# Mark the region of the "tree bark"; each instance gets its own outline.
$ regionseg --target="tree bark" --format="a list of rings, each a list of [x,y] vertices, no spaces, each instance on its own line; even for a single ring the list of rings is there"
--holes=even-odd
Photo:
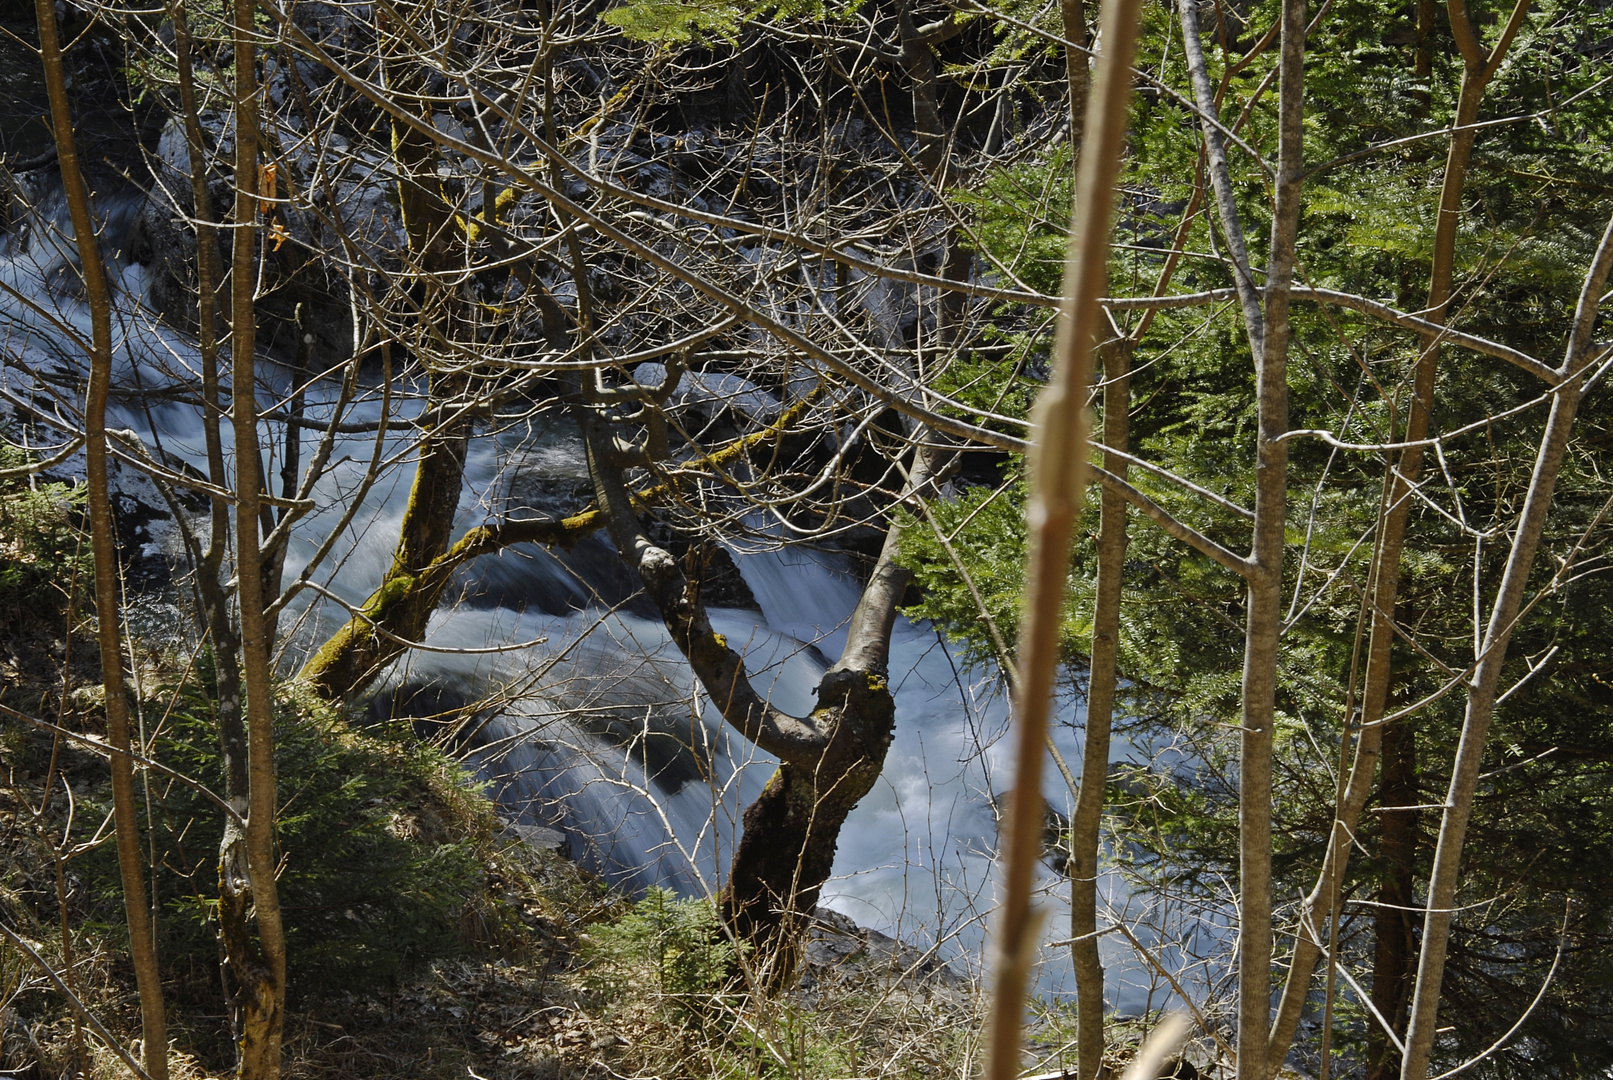
[[[36,0],[35,8],[41,54],[62,181],[80,257],[82,277],[92,322],[92,349],[84,410],[88,509],[93,557],[97,629],[109,745],[117,855],[133,966],[140,998],[144,1068],[152,1080],[164,1080],[168,1077],[166,1024],[154,922],[147,898],[132,765],[129,705],[124,678],[116,545],[110,494],[105,420],[112,372],[111,295],[91,209],[89,193],[78,158],[53,0]]]
[[[311,656],[299,674],[321,697],[340,704],[351,700],[412,642],[421,641],[453,568],[444,563],[461,494],[468,437],[462,422],[453,422],[454,430],[423,436],[420,456],[392,562],[381,583],[359,611]]]
[[[1374,961],[1371,990],[1373,1005],[1395,1031],[1403,1031],[1410,1003],[1416,946],[1414,937],[1415,871],[1420,812],[1415,808],[1421,801],[1417,777],[1415,734],[1406,719],[1384,727],[1382,739],[1382,777],[1379,787],[1379,801],[1383,808],[1379,849],[1382,877],[1374,920]],[[1400,1073],[1400,1053],[1378,1024],[1368,1025],[1367,1080],[1390,1080]]]
[[[1241,567],[1247,583],[1246,642],[1243,666],[1239,777],[1239,888],[1237,1080],[1265,1080],[1271,1069],[1268,1059],[1272,941],[1271,848],[1272,740],[1275,713],[1276,671],[1281,625],[1281,592],[1286,520],[1288,402],[1286,364],[1290,333],[1289,316],[1303,159],[1301,139],[1305,8],[1304,0],[1284,0],[1280,23],[1278,162],[1265,295],[1256,286],[1241,225],[1199,30],[1196,0],[1180,0],[1184,50],[1205,136],[1205,157],[1256,370],[1257,443],[1255,514],[1252,551]]]
[[[1061,13],[1063,29],[1071,145],[1078,151],[1082,143],[1090,82],[1090,33],[1085,11],[1085,0],[1061,0]]]
[[[1435,53],[1434,31],[1438,0],[1417,0],[1413,65],[1413,76],[1423,85],[1412,93],[1413,100],[1417,103],[1419,114],[1425,116],[1432,103],[1431,83]]]
[[[914,157],[932,184],[939,189],[946,186],[947,136],[940,114],[936,73],[936,57],[930,45],[920,37],[908,4],[904,2],[898,16],[899,48],[904,69],[912,83],[912,96],[914,120]]]
[[[1127,542],[1127,503],[1119,493],[1106,486],[1102,491],[1097,550],[1097,575],[1080,790],[1071,824],[1069,875],[1072,892],[1070,925],[1072,958],[1077,985],[1077,1065],[1079,1080],[1097,1080],[1104,1053],[1104,972],[1100,957],[1097,918],[1101,827],[1110,752],[1112,720],[1117,687],[1122,585]],[[1120,340],[1100,347],[1103,369],[1103,433],[1105,446],[1120,453],[1105,453],[1104,468],[1123,479],[1127,476],[1129,443],[1130,369],[1131,340]]]
[[[224,457],[220,425],[228,410],[220,403],[217,292],[222,276],[207,179],[207,155],[195,85],[187,11],[181,1],[173,0],[167,5],[175,34],[175,57],[190,164],[190,183],[197,240],[198,340],[203,388],[202,417],[210,483],[221,491],[232,485]],[[237,814],[246,812],[250,793],[248,738],[244,716],[240,645],[223,573],[230,532],[229,502],[221,495],[210,496],[211,526],[208,546],[199,560],[194,578],[207,637],[212,645],[215,675],[214,709],[223,763],[225,798]],[[234,1044],[242,1046],[246,1028],[261,1029],[259,1021],[250,1018],[251,988],[263,982],[265,966],[252,936],[248,863],[244,832],[236,821],[225,818],[219,854],[221,981],[225,988]]]
[[[1240,811],[1238,1080],[1264,1080],[1268,1074],[1267,1045],[1271,1013],[1272,904],[1271,831],[1272,760],[1277,660],[1282,620],[1281,595],[1286,522],[1288,399],[1286,364],[1290,339],[1289,292],[1293,279],[1302,169],[1303,66],[1306,0],[1284,0],[1281,19],[1279,71],[1279,139],[1272,227],[1265,294],[1263,348],[1257,356],[1256,387],[1258,417],[1254,535],[1248,574],[1248,600],[1239,775]]]
[[[795,969],[795,942],[830,872],[841,825],[879,777],[894,730],[894,701],[887,681],[890,637],[911,572],[896,565],[901,527],[893,520],[871,578],[852,617],[845,650],[818,687],[817,705],[807,718],[788,716],[755,693],[741,657],[712,628],[696,582],[691,582],[670,553],[651,542],[640,524],[623,476],[620,444],[607,421],[587,405],[578,409],[596,494],[613,541],[657,607],[673,639],[725,721],[781,763],[759,799],[743,812],[743,829],[718,906],[736,936],[757,946],[753,959],[761,985],[771,988],[786,986]],[[917,454],[903,498],[914,496],[928,485],[936,463],[923,448]]]
[[[1584,391],[1583,377],[1592,357],[1592,330],[1613,260],[1613,223],[1611,219],[1585,278],[1561,372],[1564,380],[1557,388],[1501,582],[1469,684],[1466,710],[1449,789],[1444,803],[1424,917],[1421,951],[1402,1068],[1401,1080],[1426,1080],[1434,1042],[1445,959],[1454,916],[1461,854],[1479,776],[1487,734],[1494,715],[1499,679],[1551,506],[1567,445]]]
[[[225,950],[235,977],[241,1016],[239,1074],[243,1080],[276,1080],[280,1073],[286,987],[285,939],[278,901],[274,836],[277,809],[274,752],[274,695],[270,670],[261,557],[262,472],[258,448],[255,355],[255,304],[258,198],[258,110],[257,105],[255,0],[233,0],[236,126],[234,231],[231,264],[230,346],[232,359],[232,415],[235,453],[237,581],[242,669],[246,691],[247,773],[246,822],[238,837],[229,835],[234,823],[226,823],[225,857],[220,864],[221,907],[237,908],[221,925],[245,926],[245,912],[252,911],[257,940],[225,939]]]

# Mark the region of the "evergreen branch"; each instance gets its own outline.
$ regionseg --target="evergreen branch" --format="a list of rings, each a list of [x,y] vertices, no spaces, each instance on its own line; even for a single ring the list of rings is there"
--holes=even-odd
[[[1181,521],[1128,482],[1097,465],[1091,465],[1090,468],[1095,479],[1119,494],[1140,510],[1170,535],[1188,545],[1224,567],[1240,575],[1247,575],[1250,562]]]
[[[1255,516],[1252,511],[1188,480],[1160,466],[1120,450],[1114,449],[1097,442],[1092,442],[1092,448],[1106,455],[1112,455],[1173,482],[1248,520],[1253,520]]]

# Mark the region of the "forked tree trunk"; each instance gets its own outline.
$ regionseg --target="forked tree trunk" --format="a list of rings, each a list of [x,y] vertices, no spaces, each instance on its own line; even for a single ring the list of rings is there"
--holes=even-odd
[[[168,1075],[166,1021],[152,915],[146,891],[132,764],[129,708],[123,669],[117,558],[110,493],[105,420],[112,372],[111,295],[91,210],[89,193],[78,159],[53,0],[35,0],[42,61],[62,179],[81,262],[83,283],[92,321],[92,349],[89,358],[90,377],[84,407],[88,497],[98,635],[109,743],[115,752],[109,755],[118,861],[133,964],[140,998],[144,1069],[153,1080],[165,1080]]]
[[[750,684],[742,658],[712,628],[696,582],[691,582],[670,553],[651,542],[641,526],[623,477],[620,446],[609,423],[586,405],[578,408],[595,492],[614,543],[659,610],[672,638],[728,725],[781,762],[760,798],[743,812],[743,829],[719,903],[723,918],[737,936],[756,945],[753,961],[759,982],[770,989],[786,985],[793,974],[798,935],[830,873],[841,825],[879,777],[894,730],[894,701],[887,680],[890,639],[900,601],[912,574],[896,564],[901,528],[893,521],[869,582],[852,617],[845,649],[818,686],[816,707],[806,718],[787,715],[760,696]],[[917,455],[903,496],[912,497],[928,487],[934,463],[922,449]]]
[[[1286,522],[1288,399],[1286,364],[1290,340],[1289,293],[1293,278],[1302,171],[1303,62],[1306,24],[1306,0],[1284,0],[1281,18],[1279,73],[1279,134],[1272,227],[1265,294],[1263,348],[1257,355],[1256,387],[1258,418],[1254,539],[1250,560],[1239,779],[1240,813],[1238,1080],[1266,1080],[1271,987],[1272,926],[1271,827],[1272,761],[1277,661],[1282,618],[1281,597]]]
[[[839,833],[848,816],[879,778],[894,733],[895,705],[887,680],[889,625],[912,573],[894,565],[900,530],[892,525],[871,581],[853,616],[854,631],[890,613],[874,654],[857,656],[850,650],[823,676],[812,717],[826,729],[819,752],[782,760],[760,797],[743,812],[741,836],[731,860],[729,878],[718,902],[723,918],[741,938],[763,946],[765,980],[778,985],[792,976],[796,942],[832,869]]]

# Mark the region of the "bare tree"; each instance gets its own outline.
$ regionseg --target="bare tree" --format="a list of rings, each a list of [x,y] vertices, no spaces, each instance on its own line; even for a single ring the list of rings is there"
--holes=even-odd
[[[1475,654],[1461,735],[1441,822],[1427,899],[1421,953],[1401,1075],[1406,1080],[1425,1080],[1434,1043],[1445,956],[1456,906],[1457,880],[1465,835],[1472,808],[1488,732],[1494,716],[1501,672],[1509,643],[1523,608],[1525,595],[1591,365],[1599,358],[1591,336],[1613,261],[1613,224],[1611,220],[1584,279],[1554,393],[1522,510],[1518,516],[1501,583],[1487,619],[1482,643]]]
[[[1361,696],[1359,732],[1353,763],[1322,872],[1300,915],[1301,927],[1271,1039],[1271,1068],[1277,1068],[1288,1053],[1322,948],[1320,927],[1329,920],[1360,816],[1373,789],[1374,774],[1388,739],[1390,758],[1384,769],[1397,769],[1412,750],[1406,724],[1382,725],[1392,677],[1391,648],[1396,635],[1395,612],[1408,525],[1415,501],[1412,492],[1420,480],[1434,402],[1435,377],[1444,337],[1432,328],[1423,334],[1403,439],[1406,445],[1386,475],[1386,507],[1374,549],[1369,640]],[[1457,0],[1448,7],[1464,63],[1452,138],[1442,180],[1425,317],[1443,326],[1451,300],[1456,241],[1462,193],[1478,131],[1474,126],[1486,86],[1500,67],[1529,7],[1528,0],[1517,2],[1497,44],[1486,53],[1480,46],[1465,3]],[[1400,1018],[1409,1002],[1402,993],[1392,965],[1380,965],[1374,985],[1375,1002],[1387,1017]],[[1380,950],[1402,940],[1396,925],[1406,917],[1391,906],[1381,912],[1378,939]],[[1414,812],[1385,815],[1385,845],[1406,844],[1401,829],[1415,826]],[[1414,793],[1402,782],[1390,805],[1412,805]],[[1392,905],[1412,900],[1403,887],[1385,900]],[[1380,1062],[1390,1064],[1387,1041],[1381,1041]]]
[[[1080,1075],[1095,1076],[1105,1051],[1098,881],[1113,722],[1126,705],[1121,639],[1131,509],[1234,581],[1242,595],[1241,686],[1213,720],[1237,732],[1236,1036],[1239,1076],[1264,1080],[1283,1065],[1323,961],[1344,974],[1346,854],[1358,837],[1386,732],[1401,731],[1412,709],[1391,708],[1394,641],[1423,661],[1432,655],[1397,613],[1411,521],[1429,500],[1423,459],[1458,436],[1435,431],[1440,353],[1462,348],[1545,380],[1554,409],[1486,638],[1470,669],[1468,718],[1436,861],[1406,1076],[1428,1063],[1463,833],[1499,681],[1583,385],[1600,359],[1591,341],[1608,242],[1584,280],[1574,338],[1561,365],[1457,327],[1456,232],[1483,96],[1530,10],[1521,1],[1487,51],[1464,4],[1449,4],[1464,68],[1453,125],[1442,178],[1427,306],[1419,312],[1307,282],[1300,262],[1307,35],[1330,9],[1284,0],[1277,25],[1241,44],[1241,15],[1217,11],[1218,57],[1200,4],[1178,6],[1188,93],[1174,89],[1176,53],[1131,72],[1133,4],[1111,0],[1094,40],[1080,2],[977,21],[904,3],[820,19],[738,22],[735,43],[647,48],[599,30],[589,9],[495,4],[469,14],[427,3],[378,6],[373,24],[323,25],[326,14],[237,0],[228,47],[233,76],[214,79],[225,42],[195,41],[183,4],[170,3],[173,60],[186,162],[173,218],[194,234],[199,373],[182,391],[207,414],[208,536],[190,535],[203,623],[220,663],[218,711],[231,807],[221,913],[240,1013],[243,1076],[276,1075],[287,973],[273,890],[272,650],[289,638],[306,682],[334,703],[351,704],[430,636],[433,618],[480,559],[525,543],[567,549],[606,533],[724,722],[782,764],[745,819],[720,904],[733,932],[761,944],[759,979],[778,986],[791,976],[794,940],[829,875],[841,826],[880,775],[894,724],[889,641],[913,571],[903,563],[904,531],[954,495],[953,470],[971,454],[996,468],[1028,450],[1033,432],[1008,395],[1045,385],[1054,403],[1038,414],[1032,611],[1021,631],[1017,713],[1029,730],[1014,791],[994,1068],[1017,1067],[1018,989],[1036,946],[1023,912],[1043,831],[1038,783],[1073,523],[1086,469],[1101,487],[1085,751],[1071,826],[1072,944],[1078,980]],[[839,545],[859,552],[866,577],[845,644],[801,717],[777,708],[751,678],[743,651],[713,628],[702,555],[732,540]],[[1365,661],[1338,685],[1341,761],[1314,887],[1302,901],[1282,1003],[1270,1008],[1278,913],[1273,851],[1273,808],[1284,773],[1282,678],[1298,610],[1316,602],[1356,613]],[[1184,347],[1207,349],[1226,304],[1235,309],[1252,433],[1234,452],[1249,509],[1183,464],[1148,460],[1132,425],[1152,403],[1129,388],[1175,346],[1154,339],[1161,311],[1211,308]],[[961,197],[980,178],[1041,163],[1067,132],[1082,145],[1070,300],[1027,286]],[[1301,304],[1420,339],[1409,390],[1350,396],[1351,416],[1295,431],[1288,386],[1307,377]],[[1321,585],[1294,537],[1292,447],[1305,438],[1368,464],[1381,513]],[[488,492],[483,521],[466,505],[467,461],[535,420],[561,427],[586,456],[586,496],[553,515]],[[1109,203],[1131,227],[1159,213],[1147,181],[1116,195],[1132,83],[1180,112],[1174,137],[1198,158],[1181,225],[1144,244],[1111,243]],[[299,517],[317,505],[346,531],[373,489],[395,475],[410,489],[387,567],[347,599],[325,535],[304,567],[285,571]],[[1057,364],[998,345],[1003,329],[1046,328],[1062,303]],[[306,273],[337,283],[318,303],[348,312],[340,350],[312,329]],[[1102,362],[1103,438],[1090,443],[1079,418],[1091,388],[1080,359],[1095,347]],[[363,479],[337,493],[325,486],[350,435]],[[1055,49],[1002,59],[991,33],[1003,27]],[[1203,261],[1220,287],[1172,289],[1184,260]],[[745,65],[771,65],[780,98],[758,102]],[[1393,408],[1388,427],[1362,442],[1351,417]],[[200,98],[227,84],[230,120],[214,125]],[[1428,5],[1420,5],[1416,66],[1432,66]],[[1275,46],[1274,62],[1251,92],[1237,79]],[[724,123],[693,124],[678,109],[721,111]],[[1196,528],[1189,502],[1231,522]],[[329,389],[335,407],[314,419],[308,399]],[[1129,286],[1113,268],[1140,250]],[[1270,226],[1263,266],[1249,237]],[[1103,54],[1089,96],[1085,56]],[[235,461],[225,453],[226,389]]]
[[[131,952],[140,993],[144,1068],[154,1080],[165,1080],[168,1074],[166,1021],[152,912],[148,906],[132,766],[127,755],[131,749],[129,705],[124,675],[118,574],[108,472],[108,443],[105,422],[112,370],[111,298],[86,184],[79,163],[54,5],[38,0],[36,14],[46,86],[50,99],[55,143],[79,254],[81,273],[92,322],[88,387],[85,395],[84,421],[89,517],[94,561],[97,626],[109,743],[115,752],[110,758],[118,858]]]

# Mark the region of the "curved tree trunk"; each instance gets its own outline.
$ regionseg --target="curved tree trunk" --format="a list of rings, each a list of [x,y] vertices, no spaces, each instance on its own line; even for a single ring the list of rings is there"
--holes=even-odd
[[[448,575],[427,573],[447,553],[463,483],[470,424],[464,417],[448,416],[422,434],[417,466],[392,563],[376,590],[357,613],[309,659],[300,676],[327,700],[345,701],[365,687],[412,642],[421,641]],[[424,295],[418,298],[427,350],[446,343],[446,310],[439,279],[454,232],[452,215],[436,188],[437,144],[411,126],[392,121],[392,157],[410,257],[419,273]],[[408,55],[407,31],[395,25],[397,13],[381,15],[383,71],[387,86],[403,101],[422,90],[420,74],[413,65],[396,57]],[[436,416],[439,405],[463,388],[464,376],[431,372],[426,415]]]
[[[750,684],[742,658],[713,630],[698,590],[669,552],[651,542],[640,523],[623,476],[623,449],[607,421],[588,407],[578,407],[590,472],[607,527],[623,559],[637,573],[675,642],[725,721],[781,764],[759,799],[743,814],[743,830],[719,904],[724,919],[738,937],[758,947],[752,957],[761,985],[777,988],[787,983],[795,969],[795,941],[831,871],[839,832],[847,816],[878,779],[893,735],[895,709],[887,678],[890,636],[910,572],[895,565],[901,527],[892,523],[871,578],[852,617],[846,648],[820,684],[816,708],[805,718],[787,715],[760,696]],[[919,452],[903,497],[927,487],[936,467],[929,453]]]
[[[307,661],[300,675],[325,699],[342,703],[360,691],[412,642],[420,642],[450,574],[430,572],[448,551],[453,522],[462,490],[468,433],[460,423],[454,429],[425,437],[392,563],[378,588],[360,610]]]
[[[420,439],[419,460],[391,566],[367,601],[306,663],[299,676],[327,701],[346,702],[366,688],[389,663],[422,638],[454,568],[473,555],[525,540],[571,545],[583,534],[556,522],[534,522],[529,529],[482,529],[451,548],[452,529],[462,491],[472,418],[445,405],[464,393],[470,375],[447,367],[455,354],[447,333],[459,305],[442,284],[455,250],[474,239],[477,225],[457,220],[436,179],[441,147],[419,130],[394,118],[391,125],[393,167],[410,256],[421,284],[419,306],[426,365],[431,371],[425,415],[434,421]],[[383,61],[381,65],[387,88],[403,103],[425,91],[421,73],[412,58],[409,29],[398,25],[399,14],[381,14]],[[544,330],[553,344],[565,341],[563,317],[551,297],[543,316]],[[547,292],[541,281],[523,267],[517,273],[530,288]],[[495,197],[490,221],[512,201]],[[426,10],[411,6],[408,17],[430,18]]]
[[[79,163],[54,5],[50,0],[36,0],[36,16],[54,137],[65,192],[81,262],[84,288],[92,319],[92,350],[89,360],[90,378],[84,406],[88,512],[94,567],[94,588],[108,740],[115,752],[110,757],[116,847],[133,965],[140,999],[144,1069],[153,1080],[166,1080],[168,1075],[166,1022],[153,919],[146,892],[132,763],[129,706],[124,677],[117,558],[110,493],[105,419],[112,372],[111,294],[91,212],[89,191]]]
[[[913,574],[896,565],[901,528],[891,525],[873,574],[857,606],[845,654],[823,677],[813,718],[824,730],[820,752],[783,760],[759,799],[744,811],[742,836],[736,848],[720,906],[725,921],[745,940],[782,946],[795,939],[817,902],[820,888],[830,875],[840,829],[853,809],[872,788],[880,774],[894,733],[895,703],[887,682],[889,641],[897,607]],[[791,974],[793,951],[777,947],[769,949],[776,970],[762,973],[772,981],[785,981]]]

